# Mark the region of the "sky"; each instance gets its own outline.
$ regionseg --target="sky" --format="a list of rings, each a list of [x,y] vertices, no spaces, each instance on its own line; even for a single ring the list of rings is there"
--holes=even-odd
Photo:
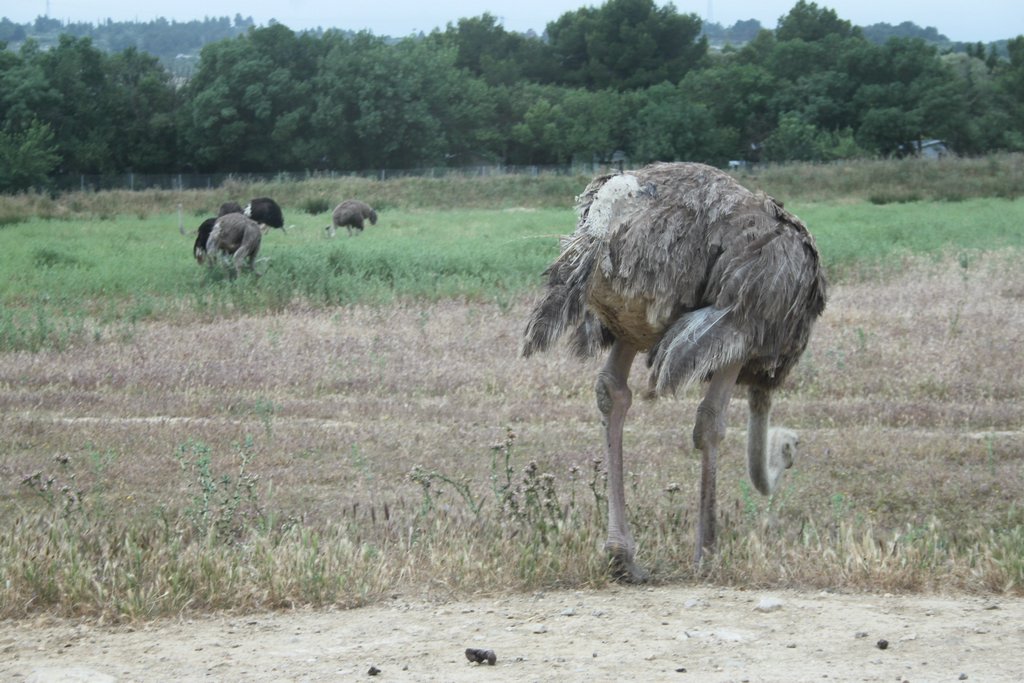
[[[489,12],[509,31],[543,33],[545,26],[566,12],[603,4],[603,0],[249,0],[245,3],[229,0],[177,0],[167,3],[139,3],[135,0],[20,0],[0,10],[0,14],[17,23],[28,23],[42,15],[65,21],[98,23],[107,19],[118,21],[149,21],[161,17],[174,21],[241,15],[263,26],[274,20],[294,30],[319,27],[369,31],[377,35],[397,37],[444,28],[448,23]],[[1024,35],[1024,3],[1020,0],[976,0],[966,3],[938,0],[817,0],[818,6],[834,9],[841,18],[862,26],[877,23],[898,24],[908,20],[922,27],[933,27],[954,41],[987,42]],[[775,28],[779,18],[787,13],[798,0],[677,0],[673,3],[679,13],[694,13],[703,18],[729,27],[738,20],[757,19],[765,28]],[[660,7],[667,3],[654,0]]]

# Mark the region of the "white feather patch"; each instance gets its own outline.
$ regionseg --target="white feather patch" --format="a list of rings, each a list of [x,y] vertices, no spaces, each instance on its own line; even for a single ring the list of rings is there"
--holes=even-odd
[[[634,175],[622,174],[611,178],[599,189],[590,205],[586,223],[580,227],[583,231],[592,236],[603,238],[608,235],[615,217],[621,210],[623,204],[636,195],[640,188],[638,180]]]

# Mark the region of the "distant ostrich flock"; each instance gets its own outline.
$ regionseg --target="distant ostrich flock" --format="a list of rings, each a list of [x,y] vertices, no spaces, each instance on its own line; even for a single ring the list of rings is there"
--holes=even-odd
[[[198,263],[213,266],[224,256],[230,257],[233,277],[244,267],[255,272],[255,264],[263,236],[270,228],[279,228],[285,233],[283,212],[278,203],[270,197],[253,198],[244,208],[232,200],[221,205],[216,216],[205,219],[198,228],[193,248],[193,255]],[[340,203],[335,209],[332,216],[332,224],[324,228],[330,236],[334,236],[338,227],[345,225],[350,236],[363,232],[365,219],[375,225],[377,221],[377,212],[366,203],[358,200],[347,200]],[[179,231],[186,235],[181,209],[179,205]]]

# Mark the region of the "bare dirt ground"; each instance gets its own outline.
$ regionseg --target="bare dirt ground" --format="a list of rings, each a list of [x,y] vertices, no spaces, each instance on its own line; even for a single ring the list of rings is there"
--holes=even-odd
[[[630,680],[727,681],[1024,681],[1024,600],[1004,597],[907,596],[735,590],[704,586],[661,587],[615,587],[599,591],[554,592],[445,603],[410,603],[397,598],[386,604],[345,611],[303,611],[158,622],[130,627],[108,627],[47,620],[0,624],[0,680],[37,683],[124,681],[321,681],[364,680],[425,681],[607,681]],[[468,662],[466,648],[492,649],[497,657],[495,666]]]

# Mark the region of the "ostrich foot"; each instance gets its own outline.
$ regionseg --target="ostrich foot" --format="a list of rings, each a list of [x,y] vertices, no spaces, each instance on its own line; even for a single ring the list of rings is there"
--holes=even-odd
[[[636,584],[646,583],[650,578],[650,572],[639,565],[634,561],[632,551],[619,545],[608,544],[604,547],[608,557],[608,567],[611,578],[615,581],[623,583]]]

